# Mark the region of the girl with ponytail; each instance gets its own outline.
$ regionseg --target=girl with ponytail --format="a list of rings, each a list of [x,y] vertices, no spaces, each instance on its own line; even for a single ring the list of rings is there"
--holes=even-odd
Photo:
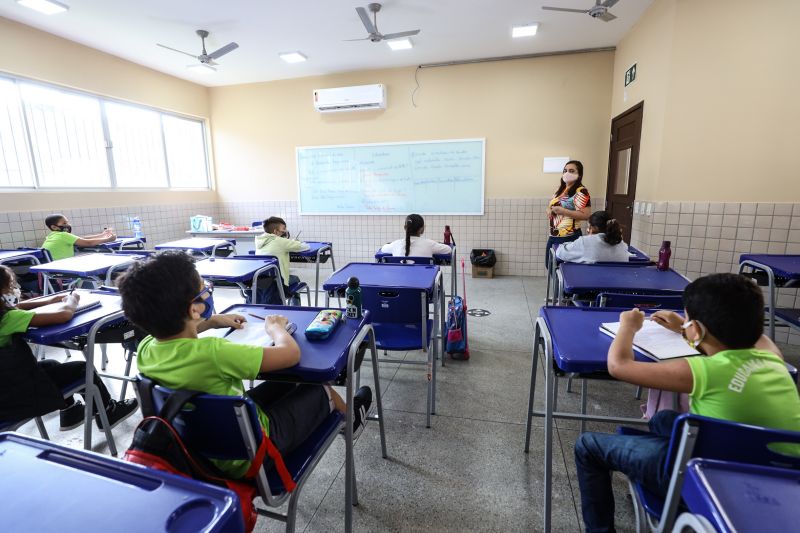
[[[440,254],[450,254],[451,250],[450,246],[425,238],[421,237],[424,231],[424,218],[418,214],[410,214],[405,219],[404,226],[405,238],[396,240],[381,247],[381,253],[389,253],[396,257],[429,257]]]
[[[629,262],[628,245],[623,241],[622,228],[618,221],[612,218],[607,211],[595,211],[588,219],[587,235],[579,238],[575,241],[561,244],[556,251],[556,257],[564,261],[582,263],[609,262]]]

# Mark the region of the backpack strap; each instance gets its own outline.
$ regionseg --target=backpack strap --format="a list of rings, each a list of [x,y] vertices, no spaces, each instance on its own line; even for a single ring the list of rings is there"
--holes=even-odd
[[[287,468],[280,452],[271,441],[262,428],[262,440],[249,469],[243,476],[249,480],[255,477],[264,460],[264,456],[268,455],[272,460],[283,485],[287,492],[291,492],[296,488],[296,484],[293,479]]]

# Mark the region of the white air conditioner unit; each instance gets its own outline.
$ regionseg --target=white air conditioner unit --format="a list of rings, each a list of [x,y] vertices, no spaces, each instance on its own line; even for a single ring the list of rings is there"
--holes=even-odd
[[[322,113],[363,110],[386,109],[386,101],[385,84],[373,84],[349,87],[319,89],[314,91],[314,105],[316,110]]]

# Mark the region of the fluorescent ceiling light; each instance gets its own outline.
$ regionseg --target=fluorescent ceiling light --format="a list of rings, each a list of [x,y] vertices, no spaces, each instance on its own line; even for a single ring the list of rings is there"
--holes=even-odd
[[[69,6],[54,0],[17,0],[17,3],[21,5],[47,15],[55,14],[67,11]]]
[[[307,60],[306,56],[299,52],[288,52],[279,54],[279,57],[283,60],[288,63],[298,63],[303,62]]]
[[[216,70],[213,66],[203,63],[198,62],[198,63],[187,65],[187,68],[197,73],[204,74],[210,74],[216,72]]]
[[[407,37],[402,39],[398,39],[388,40],[387,43],[392,50],[404,50],[411,49],[413,46],[411,41]]]
[[[528,24],[530,25],[516,26],[512,27],[512,37],[515,38],[528,37],[536,35],[538,28],[539,23]]]

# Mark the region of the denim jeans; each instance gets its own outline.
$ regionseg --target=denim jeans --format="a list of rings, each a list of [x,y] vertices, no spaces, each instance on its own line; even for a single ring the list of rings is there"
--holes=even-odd
[[[277,280],[272,278],[259,281],[257,289],[257,300],[260,304],[279,305],[285,305],[281,300],[277,285]],[[290,301],[289,305],[300,306],[301,302],[299,295],[294,295]],[[300,281],[298,277],[294,275],[289,275],[289,282],[290,285]],[[289,286],[284,285],[284,294],[288,297]]]
[[[607,533],[614,532],[614,500],[612,486],[612,471],[622,472],[632,481],[640,483],[655,494],[665,495],[670,475],[664,475],[664,465],[674,422],[679,413],[666,410],[657,413],[649,422],[649,433],[641,435],[623,435],[587,432],[580,435],[575,443],[575,457],[581,496],[582,512],[586,533]]]
[[[550,250],[553,244],[559,244],[574,241],[581,237],[582,233],[580,229],[577,229],[574,233],[568,236],[562,237],[550,236],[547,241],[545,251],[545,265],[547,269],[549,269],[550,257]]]

